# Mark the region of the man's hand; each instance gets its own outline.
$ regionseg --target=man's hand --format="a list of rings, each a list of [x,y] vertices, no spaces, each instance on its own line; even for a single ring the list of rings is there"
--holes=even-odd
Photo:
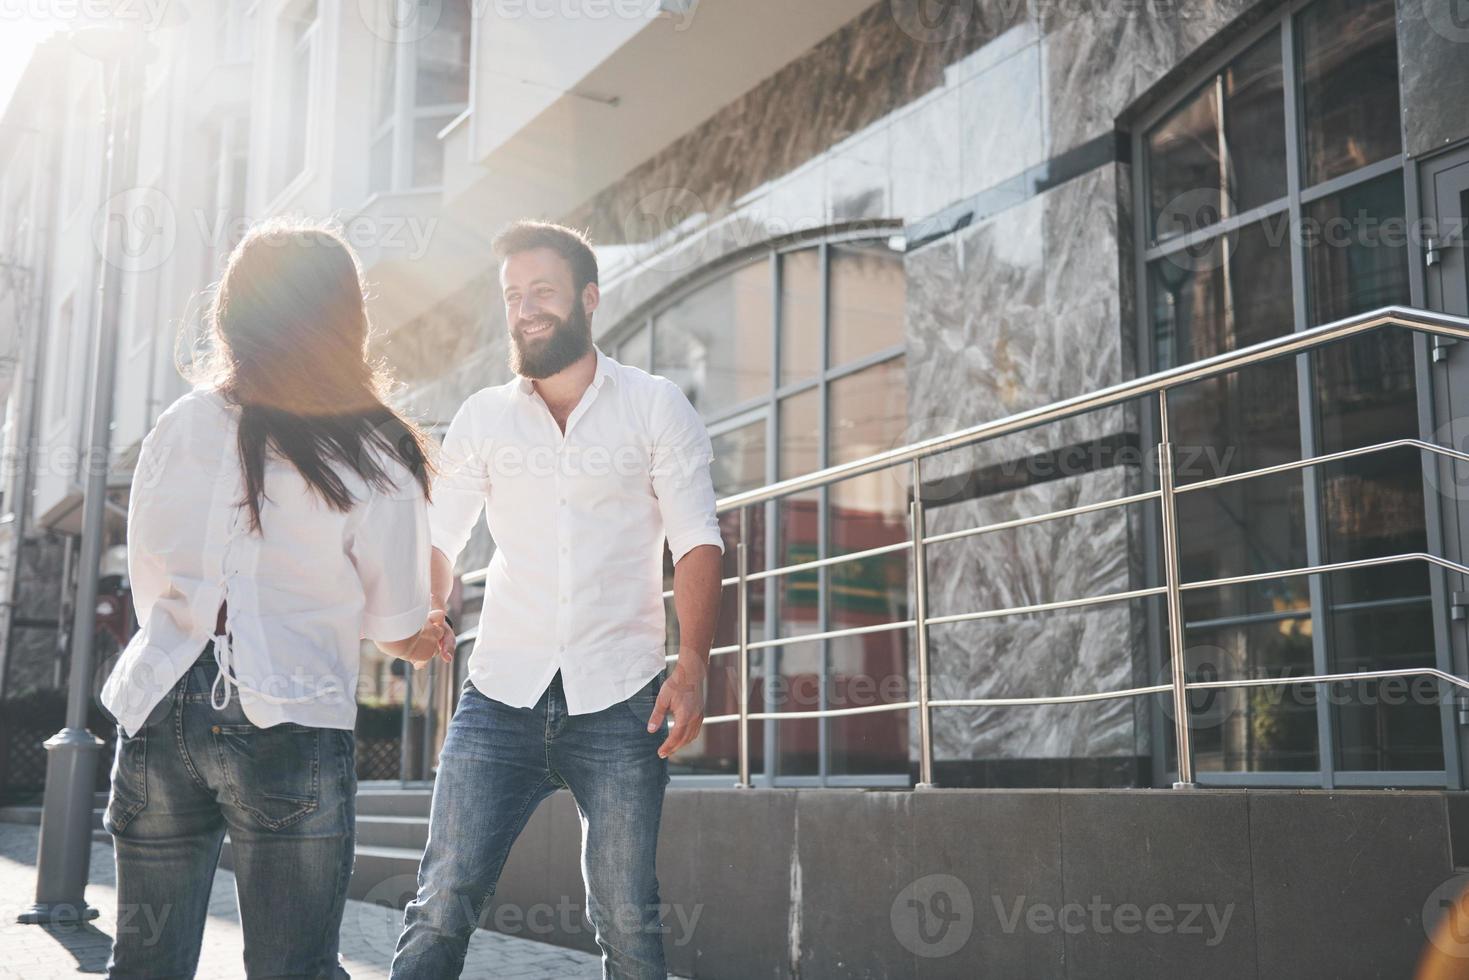
[[[452,663],[454,646],[452,632],[445,621],[445,613],[443,609],[432,609],[424,626],[402,654],[401,658],[411,663],[416,671],[428,666],[437,655],[447,662]]]
[[[681,654],[661,689],[649,720],[648,732],[655,732],[662,726],[667,715],[671,713],[674,721],[668,737],[658,749],[658,756],[664,759],[697,737],[701,729],[705,711],[705,686],[707,667],[702,657],[691,653]]]

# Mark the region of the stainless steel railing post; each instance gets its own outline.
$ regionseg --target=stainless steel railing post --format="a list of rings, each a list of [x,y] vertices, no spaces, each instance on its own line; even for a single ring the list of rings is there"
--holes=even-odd
[[[1168,389],[1158,391],[1160,419],[1160,438],[1158,456],[1163,555],[1167,605],[1168,639],[1178,774],[1174,789],[1195,789],[1186,682],[1186,667],[1184,655],[1184,626],[1174,478],[1175,474],[1167,405]]]
[[[738,670],[739,679],[738,702],[739,717],[738,740],[738,754],[739,776],[736,788],[751,788],[749,741],[749,697],[750,685],[749,640],[748,563],[748,507],[740,507],[739,512],[737,547],[737,588]]]
[[[925,536],[925,516],[921,490],[921,461],[915,458],[911,464],[911,490],[910,513],[912,532],[912,552],[914,599],[914,621],[918,662],[918,703],[920,759],[919,764],[919,780],[915,786],[916,790],[934,788],[930,694],[930,674],[928,632],[928,608]]]

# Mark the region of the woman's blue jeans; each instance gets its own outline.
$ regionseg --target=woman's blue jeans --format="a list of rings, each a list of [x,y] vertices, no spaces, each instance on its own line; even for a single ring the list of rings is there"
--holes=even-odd
[[[118,923],[107,971],[108,978],[189,978],[196,972],[213,880],[226,828],[229,832],[244,945],[244,966],[250,978],[346,978],[338,957],[339,931],[353,864],[355,823],[355,742],[353,732],[286,723],[261,730],[246,719],[236,692],[222,711],[212,707],[210,693],[217,671],[211,643],[133,737],[118,739],[104,826],[113,835],[117,876]]]

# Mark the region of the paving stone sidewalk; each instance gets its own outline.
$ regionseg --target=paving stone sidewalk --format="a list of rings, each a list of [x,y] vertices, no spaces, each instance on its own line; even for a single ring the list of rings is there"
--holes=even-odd
[[[101,916],[86,925],[66,928],[18,924],[15,917],[34,900],[38,826],[0,822],[0,980],[49,980],[104,973],[117,913],[112,847],[94,842],[87,899]],[[602,977],[598,956],[479,929],[471,941],[463,977],[514,980],[574,980]],[[342,924],[341,957],[354,980],[388,978],[391,957],[401,923],[401,911],[349,900]],[[221,869],[216,872],[197,976],[203,980],[243,980],[242,939],[231,872]]]

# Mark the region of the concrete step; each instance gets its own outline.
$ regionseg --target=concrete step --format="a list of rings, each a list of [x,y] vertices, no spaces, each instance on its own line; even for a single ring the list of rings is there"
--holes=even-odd
[[[357,815],[428,817],[430,811],[432,788],[401,788],[395,783],[359,783],[356,801]]]
[[[421,854],[426,846],[429,825],[427,816],[402,816],[367,814],[358,814],[356,822],[356,837],[358,846],[377,846],[415,850]]]

